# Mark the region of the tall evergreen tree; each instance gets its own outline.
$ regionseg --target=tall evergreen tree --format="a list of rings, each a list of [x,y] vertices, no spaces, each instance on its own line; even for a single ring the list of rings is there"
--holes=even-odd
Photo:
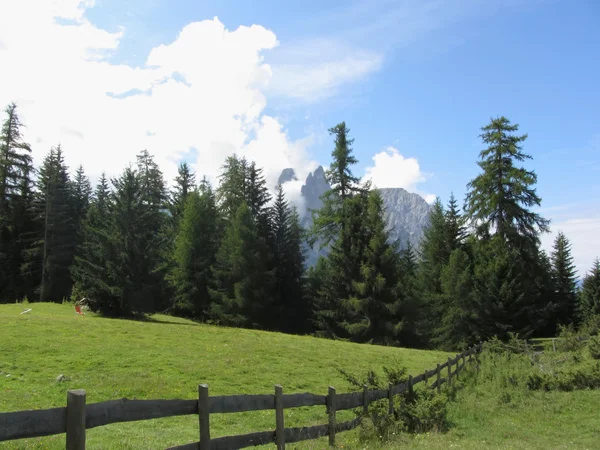
[[[440,294],[441,290],[440,278],[442,269],[449,257],[449,247],[447,239],[448,235],[448,229],[446,225],[446,213],[439,197],[433,205],[429,217],[429,224],[424,233],[420,247],[420,254],[421,260],[419,274],[420,282],[422,291],[428,295]]]
[[[259,235],[257,224],[246,202],[242,201],[234,218],[229,222],[216,257],[216,262],[214,268],[215,288],[210,290],[212,302],[211,309],[211,316],[215,322],[230,325],[266,328],[272,321],[272,275],[265,263],[266,257],[264,244]]]
[[[104,172],[100,178],[94,195],[81,226],[81,243],[77,250],[71,272],[74,283],[73,296],[77,301],[87,297],[88,302],[93,309],[108,314],[119,314],[121,310],[118,300],[113,294],[109,280],[109,272],[111,260],[114,265],[114,253],[113,230],[109,213],[112,207],[109,184]]]
[[[291,207],[286,200],[282,187],[279,184],[274,204],[271,209],[272,239],[274,279],[274,302],[275,316],[274,325],[282,331],[298,333],[308,331],[307,326],[309,315],[309,311],[304,291],[304,255],[302,249],[302,232],[299,222],[299,217],[296,209]]]
[[[175,229],[177,229],[177,225],[186,205],[188,195],[195,190],[195,175],[186,162],[182,162],[178,168],[178,174],[175,180],[175,185],[171,192],[171,204],[170,206],[171,214],[175,222]]]
[[[580,295],[580,313],[582,321],[587,321],[600,314],[600,259],[596,259],[592,268],[588,274],[584,278]]]
[[[194,191],[188,193],[176,238],[173,258],[175,263],[169,278],[175,292],[174,311],[200,318],[206,318],[209,312],[210,304],[209,288],[213,283],[211,270],[216,260],[216,255],[219,245],[218,215],[215,197],[209,185],[203,185],[200,192]]]
[[[467,236],[467,233],[465,225],[465,219],[460,212],[458,202],[452,193],[445,212],[446,243],[447,249],[443,263],[447,263],[449,260],[451,252],[462,247]]]
[[[29,262],[28,269],[39,265],[41,272],[39,284],[39,300],[59,302],[71,296],[72,281],[70,273],[70,268],[74,258],[76,242],[76,225],[73,215],[73,201],[71,183],[68,171],[60,145],[52,148],[44,160],[39,172],[38,184],[37,213],[38,221],[40,225],[39,238],[27,251]]]
[[[532,246],[536,247],[539,243],[539,233],[548,231],[549,221],[528,208],[541,205],[541,200],[534,187],[537,181],[536,173],[515,165],[531,158],[531,156],[523,152],[521,144],[526,140],[527,135],[515,135],[519,125],[512,125],[506,117],[500,117],[492,120],[489,124],[482,128],[481,138],[488,147],[480,152],[480,160],[478,164],[483,172],[469,183],[466,201],[466,209],[468,217],[477,227],[480,236],[486,236],[491,232],[496,233],[511,245],[519,249]]]
[[[12,103],[5,110],[6,116],[0,132],[0,302],[14,300],[27,294],[19,268],[23,262],[22,255],[27,235],[31,232],[32,222],[31,212],[32,196],[32,187],[31,175],[33,171],[30,145],[24,141],[21,132],[22,125],[18,117],[16,104]]]
[[[352,340],[360,342],[370,342],[382,344],[394,344],[399,342],[399,337],[407,328],[407,323],[411,318],[406,304],[400,301],[397,281],[400,274],[401,262],[396,244],[391,244],[384,218],[383,200],[379,191],[372,191],[368,196],[366,210],[362,218],[365,237],[365,245],[359,277],[352,284],[350,297],[341,301],[344,310],[342,326]]]
[[[577,302],[576,271],[573,258],[571,254],[571,244],[565,235],[560,231],[555,239],[551,258],[552,267],[551,272],[556,303],[557,307],[555,311],[555,323],[565,325],[574,322],[576,318]]]
[[[91,201],[92,193],[92,188],[89,179],[85,174],[83,166],[79,165],[76,171],[75,176],[72,182],[72,194],[71,194],[73,205],[73,218],[76,228],[77,244],[79,244],[80,240],[81,229],[82,223],[86,216]]]
[[[222,214],[225,220],[230,221],[234,218],[241,204],[247,200],[247,184],[248,164],[245,158],[240,158],[235,155],[227,158],[221,169],[221,173],[219,176],[219,185],[216,191],[217,201]]]

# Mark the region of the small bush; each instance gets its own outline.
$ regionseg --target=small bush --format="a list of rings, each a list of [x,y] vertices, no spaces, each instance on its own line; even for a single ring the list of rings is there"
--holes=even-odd
[[[589,339],[588,344],[588,351],[591,357],[596,360],[600,360],[600,336],[593,336]]]
[[[583,348],[584,344],[580,336],[576,331],[572,323],[567,326],[559,325],[560,332],[557,341],[557,350],[564,352],[577,352]]]

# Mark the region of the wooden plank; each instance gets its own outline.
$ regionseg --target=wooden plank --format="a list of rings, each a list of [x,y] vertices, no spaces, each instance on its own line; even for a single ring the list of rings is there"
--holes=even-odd
[[[446,362],[440,365],[439,368],[441,370],[447,367],[448,366],[448,362],[446,360]]]
[[[337,394],[336,397],[336,410],[341,411],[339,410],[344,410],[356,408],[363,405],[363,392],[357,392],[353,393]]]
[[[335,445],[335,437],[336,415],[337,406],[336,397],[336,389],[330,386],[328,390],[328,402],[327,406],[328,418],[328,425],[329,445],[334,448]]]
[[[361,422],[361,417],[354,418],[355,419],[338,424],[336,424],[336,432],[342,432],[351,430],[359,426]]]
[[[372,402],[388,398],[388,390],[373,390],[369,391],[370,401]]]
[[[317,395],[309,393],[303,393],[301,394],[291,394],[283,395],[283,404],[285,409],[293,408],[297,407],[314,406],[320,406],[318,405],[326,406],[327,402],[327,395]]]
[[[66,430],[66,450],[85,450],[86,442],[86,391],[81,389],[69,390],[67,393]]]
[[[283,390],[281,385],[275,385],[275,399],[276,421],[276,428],[275,437],[277,448],[277,450],[285,450],[285,431],[284,419],[283,394]]]
[[[327,424],[309,427],[305,427],[289,428],[285,429],[285,439],[287,443],[293,443],[302,441],[315,439],[329,435],[329,425]]]
[[[198,413],[198,400],[131,400],[124,398],[120,399],[86,405],[86,428],[89,429],[114,423],[144,420],[194,414]]]
[[[0,413],[0,441],[4,441],[17,439],[39,437],[57,434],[65,433],[66,429],[66,407],[62,407],[43,410],[33,410],[3,413]]]
[[[413,386],[425,380],[425,376],[423,373],[417,376],[412,379],[412,384]]]
[[[220,413],[235,413],[239,412],[263,410],[274,409],[274,395],[270,394],[264,395],[245,395],[223,396],[215,396],[210,398],[209,403],[209,411],[211,414]]]
[[[393,395],[398,395],[406,391],[408,386],[407,383],[404,383],[394,386],[393,391]]]
[[[210,450],[233,450],[260,445],[273,444],[275,439],[275,431],[264,431],[262,432],[256,432],[243,435],[229,436],[212,439],[210,442]]]
[[[427,376],[426,375],[427,379],[428,379],[432,377],[437,374],[438,370],[437,368],[430,370],[426,372]]]
[[[202,384],[198,386],[199,395],[198,406],[200,439],[199,444],[199,450],[210,450],[211,446],[210,429],[210,412],[209,389],[208,385]]]

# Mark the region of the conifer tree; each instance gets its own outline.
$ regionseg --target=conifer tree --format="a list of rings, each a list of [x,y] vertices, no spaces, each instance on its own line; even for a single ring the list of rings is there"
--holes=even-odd
[[[200,188],[201,192],[193,191],[187,194],[187,198],[176,237],[173,259],[175,264],[169,279],[175,293],[174,311],[199,318],[207,318],[210,306],[209,287],[213,284],[211,267],[215,264],[219,242],[218,219],[215,197],[209,185],[204,183]]]
[[[89,179],[85,174],[83,166],[79,165],[76,171],[72,184],[72,194],[71,194],[73,205],[73,218],[76,230],[77,245],[79,244],[80,240],[81,229],[82,223],[85,218],[91,201],[92,193],[92,188]]]
[[[225,220],[229,221],[234,218],[241,204],[247,200],[247,184],[248,164],[245,158],[240,158],[235,155],[227,158],[221,169],[221,173],[219,176],[219,185],[216,191],[217,201],[222,214]]]
[[[264,244],[259,235],[258,227],[246,202],[242,201],[235,216],[229,223],[217,254],[213,275],[215,279],[215,288],[210,290],[212,302],[211,307],[211,316],[215,322],[229,325],[264,328],[272,323],[272,289],[273,275],[265,264],[266,257]]]
[[[406,328],[406,321],[411,318],[406,312],[406,305],[399,302],[397,281],[400,274],[401,263],[396,243],[391,245],[385,222],[383,200],[378,190],[369,193],[363,220],[363,225],[366,243],[358,278],[352,283],[351,296],[347,299],[341,300],[344,310],[342,326],[353,341],[362,342],[371,342],[381,344],[394,344],[398,342],[398,332]]]
[[[19,268],[23,262],[22,255],[27,236],[31,231],[32,223],[31,210],[32,202],[31,175],[33,171],[30,145],[24,141],[21,132],[22,125],[18,117],[16,104],[12,103],[5,110],[6,116],[0,132],[0,302],[13,301],[27,294]]]
[[[73,262],[76,242],[75,238],[76,224],[73,215],[73,201],[71,184],[61,147],[59,145],[50,150],[43,163],[39,172],[38,185],[37,213],[40,226],[39,239],[27,252],[29,259],[39,259],[39,266],[41,270],[39,289],[39,301],[47,301],[60,302],[71,295],[72,281],[70,274],[70,268]]]
[[[591,270],[585,277],[583,281],[579,302],[581,318],[583,322],[589,321],[596,316],[600,316],[600,259],[596,259]]]
[[[551,259],[552,266],[551,271],[555,297],[555,301],[557,305],[555,312],[555,323],[565,325],[574,322],[576,318],[575,315],[577,308],[577,300],[576,271],[573,258],[571,254],[571,244],[565,235],[560,231],[555,239]]]
[[[420,247],[420,252],[421,260],[419,274],[421,289],[429,298],[441,292],[440,278],[442,269],[449,256],[448,247],[448,228],[446,225],[446,213],[439,197],[432,206],[429,216],[429,224],[424,233]]]
[[[274,307],[275,313],[274,324],[283,331],[299,333],[307,330],[309,311],[304,292],[304,255],[302,249],[302,232],[299,222],[299,217],[296,209],[291,207],[286,200],[282,187],[278,185],[275,201],[270,212],[270,222],[272,226],[272,237],[274,284]]]
[[[492,120],[489,124],[482,128],[481,138],[488,147],[480,152],[480,160],[478,164],[483,172],[469,183],[466,201],[466,209],[468,217],[475,225],[480,236],[496,233],[514,248],[535,247],[539,244],[539,233],[548,231],[549,221],[529,209],[542,203],[534,187],[537,181],[536,173],[515,165],[532,158],[522,151],[522,144],[528,135],[515,135],[519,125],[512,125],[506,117],[500,117]]]
[[[458,206],[458,202],[452,193],[445,212],[446,243],[447,249],[447,253],[445,253],[443,263],[447,263],[450,258],[450,253],[457,249],[462,248],[467,235],[465,224],[465,219],[461,214]]]
[[[175,225],[174,229],[177,230],[177,225],[186,205],[188,195],[195,190],[195,175],[186,162],[182,162],[178,168],[178,174],[175,180],[175,185],[171,192],[171,205],[170,209]]]

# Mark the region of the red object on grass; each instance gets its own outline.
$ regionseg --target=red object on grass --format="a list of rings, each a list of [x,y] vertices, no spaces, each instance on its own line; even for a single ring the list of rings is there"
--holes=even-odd
[[[81,310],[81,309],[80,305],[75,305],[75,309],[78,314],[80,315],[84,315],[84,314]]]

